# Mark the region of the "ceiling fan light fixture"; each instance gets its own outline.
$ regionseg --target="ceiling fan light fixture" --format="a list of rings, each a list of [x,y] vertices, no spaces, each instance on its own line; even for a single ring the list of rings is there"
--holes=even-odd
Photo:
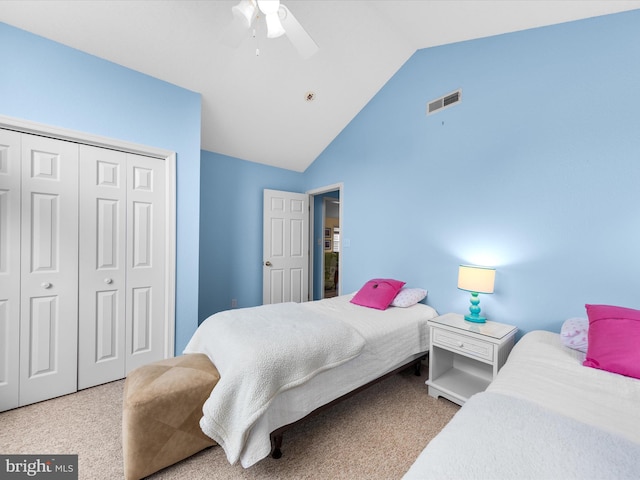
[[[314,55],[319,49],[315,42],[298,21],[290,10],[278,0],[242,0],[232,8],[234,20],[226,30],[223,42],[228,45],[237,47],[246,37],[246,31],[252,29],[252,24],[259,22],[262,26],[262,21],[260,17],[264,16],[266,25],[266,37],[270,39],[277,38],[285,35],[303,59],[307,59]],[[257,43],[255,27],[252,34]]]
[[[267,28],[267,38],[277,38],[283,35],[285,31],[280,20],[279,14],[280,6],[280,0],[258,0],[258,6],[260,10],[265,16]]]
[[[280,7],[280,0],[257,0],[257,3],[260,10],[264,15],[277,14]]]
[[[265,15],[265,17],[267,28],[267,38],[277,38],[285,34],[285,31],[283,27],[277,12],[273,14],[269,14]]]
[[[256,14],[256,6],[254,0],[241,0],[238,4],[231,8],[234,15],[244,21],[247,28],[250,27]]]

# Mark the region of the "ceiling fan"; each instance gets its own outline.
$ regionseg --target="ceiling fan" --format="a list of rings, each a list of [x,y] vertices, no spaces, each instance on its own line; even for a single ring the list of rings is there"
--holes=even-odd
[[[238,46],[246,38],[248,33],[252,30],[255,37],[255,29],[251,28],[260,16],[264,16],[267,30],[267,38],[277,38],[283,35],[287,36],[302,58],[306,59],[312,56],[319,50],[318,46],[305,30],[286,6],[281,4],[279,0],[241,0],[238,4],[232,7],[232,11],[234,19],[232,24],[224,31],[223,42],[231,46]]]

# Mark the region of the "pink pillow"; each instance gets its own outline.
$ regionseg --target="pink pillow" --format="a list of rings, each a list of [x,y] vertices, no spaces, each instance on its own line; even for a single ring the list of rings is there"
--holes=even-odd
[[[640,379],[640,310],[604,305],[585,305],[589,320],[588,343],[586,359],[582,365]]]
[[[355,304],[381,310],[385,310],[395,297],[400,289],[404,286],[405,282],[392,279],[372,279],[367,282],[354,296],[350,301]]]

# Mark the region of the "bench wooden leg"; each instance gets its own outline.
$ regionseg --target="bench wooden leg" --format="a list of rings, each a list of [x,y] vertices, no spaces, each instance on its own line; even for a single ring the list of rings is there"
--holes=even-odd
[[[281,448],[282,446],[283,437],[282,433],[277,435],[272,436],[272,449],[271,454],[272,458],[277,459],[281,458],[282,456]]]

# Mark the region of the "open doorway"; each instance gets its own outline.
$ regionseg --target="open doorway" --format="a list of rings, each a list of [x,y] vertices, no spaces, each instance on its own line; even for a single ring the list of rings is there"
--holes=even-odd
[[[313,301],[340,295],[340,279],[342,272],[341,236],[344,228],[342,224],[342,185],[338,184],[308,192],[311,197],[311,232],[310,236],[312,245],[310,277],[310,287]]]
[[[332,192],[323,198],[324,206],[323,229],[323,298],[330,298],[338,295],[340,254],[340,223],[339,204],[340,206],[339,192]],[[333,197],[332,193],[337,193],[339,196]]]

